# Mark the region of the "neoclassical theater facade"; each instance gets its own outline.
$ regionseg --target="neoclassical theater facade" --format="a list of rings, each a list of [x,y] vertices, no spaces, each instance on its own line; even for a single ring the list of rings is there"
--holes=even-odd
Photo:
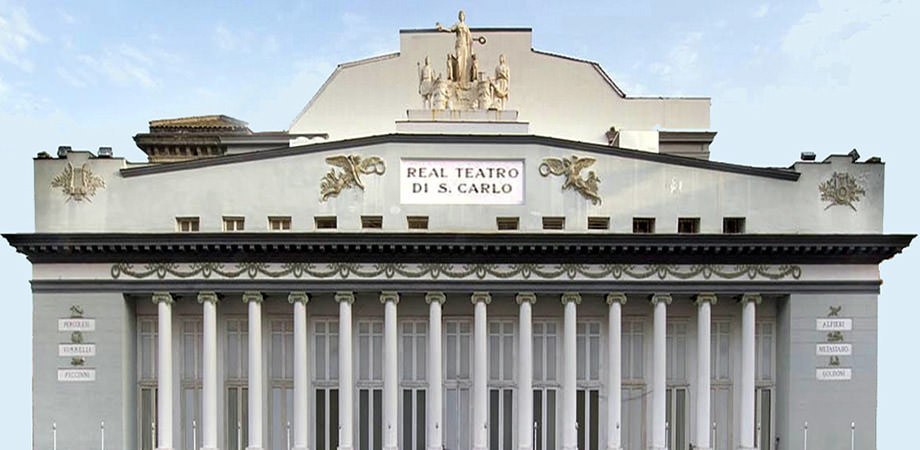
[[[105,147],[96,152],[61,147],[55,156],[42,152],[34,160],[35,232],[4,236],[33,265],[33,448],[98,448],[103,421],[107,448],[207,450],[455,450],[746,449],[848,448],[854,423],[856,448],[875,448],[879,264],[907,247],[914,236],[883,234],[884,162],[853,152],[819,158],[789,148],[791,166],[766,169],[710,160],[710,99],[628,96],[597,63],[532,49],[530,28],[469,28],[462,12],[455,24],[399,32],[400,52],[339,65],[285,132],[253,132],[243,121],[220,115],[157,120],[134,138],[149,160],[130,163]]]

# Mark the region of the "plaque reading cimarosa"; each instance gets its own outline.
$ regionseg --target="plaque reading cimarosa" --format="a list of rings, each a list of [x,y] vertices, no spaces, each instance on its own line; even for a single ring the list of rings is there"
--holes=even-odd
[[[401,159],[400,182],[401,202],[405,204],[476,204],[505,205],[524,204],[524,161],[518,159]]]

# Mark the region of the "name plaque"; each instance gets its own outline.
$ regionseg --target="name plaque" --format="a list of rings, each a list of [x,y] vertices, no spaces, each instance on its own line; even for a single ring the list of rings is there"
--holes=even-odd
[[[83,368],[79,369],[58,369],[57,373],[58,381],[61,382],[90,382],[95,381],[96,377],[95,369],[90,369]]]
[[[818,343],[816,346],[816,355],[821,356],[847,356],[852,355],[852,344],[846,343]]]
[[[822,381],[847,381],[852,379],[852,368],[842,368],[834,367],[832,368],[820,368],[816,369],[816,379]]]
[[[88,356],[95,356],[96,352],[96,344],[59,344],[59,356],[63,357]]]
[[[852,330],[852,318],[818,318],[816,321],[816,331],[848,331]]]
[[[472,204],[495,205],[518,205],[524,203],[524,160],[517,159],[401,159],[400,182],[401,204],[434,204],[455,205]]]
[[[69,318],[67,319],[58,319],[58,331],[95,331],[95,319],[73,318]]]

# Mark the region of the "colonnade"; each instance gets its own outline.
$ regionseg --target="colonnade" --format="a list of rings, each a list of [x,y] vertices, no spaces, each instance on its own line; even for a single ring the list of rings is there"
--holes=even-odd
[[[472,446],[474,450],[488,450],[488,350],[487,311],[492,299],[488,292],[474,292],[470,298],[474,306],[472,392]],[[201,450],[218,449],[217,311],[218,296],[213,292],[202,292],[197,295],[203,314],[203,357]],[[171,329],[173,298],[172,294],[159,292],[151,296],[158,310],[158,357],[157,450],[171,450],[174,444],[172,392],[173,386]],[[429,328],[426,433],[428,450],[441,450],[443,425],[442,384],[441,308],[447,297],[441,292],[430,292],[424,297],[429,306]],[[560,433],[562,450],[577,450],[576,395],[576,337],[577,309],[582,299],[578,293],[570,292],[560,295],[563,306],[563,370]],[[667,308],[671,301],[669,294],[653,294],[650,299],[653,310],[653,371],[650,389],[652,414],[650,450],[666,450],[666,342]],[[354,449],[352,308],[355,298],[353,292],[337,292],[334,297],[339,306],[339,450]],[[698,309],[696,405],[696,424],[691,437],[695,449],[710,450],[710,348],[711,306],[717,302],[716,294],[702,292],[694,298]],[[249,429],[247,450],[263,450],[263,407],[261,314],[263,295],[257,292],[245,292],[242,297],[248,308],[249,338],[248,381]],[[306,305],[310,296],[304,292],[291,292],[288,298],[294,309],[294,379],[293,450],[308,450],[310,429],[307,419],[308,370]],[[381,292],[380,299],[384,306],[383,449],[397,450],[398,408],[397,326],[398,292]],[[743,294],[740,299],[742,310],[742,364],[740,413],[740,450],[754,449],[755,391],[755,309],[762,299],[758,294]],[[621,309],[628,299],[625,293],[609,293],[606,298],[609,309],[607,439],[608,450],[619,450],[621,446]],[[519,313],[518,389],[528,393],[532,388],[533,371],[532,338],[532,308],[538,299],[535,294],[527,292],[516,295]],[[532,395],[517,395],[517,432],[519,450],[533,449],[533,399]]]

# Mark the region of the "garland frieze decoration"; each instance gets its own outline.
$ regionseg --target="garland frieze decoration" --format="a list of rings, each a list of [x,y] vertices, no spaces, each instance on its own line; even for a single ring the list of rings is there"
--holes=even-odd
[[[105,180],[100,176],[95,174],[91,169],[88,163],[84,163],[78,168],[74,167],[72,163],[68,162],[61,173],[54,177],[51,182],[51,188],[60,188],[65,196],[65,201],[73,200],[78,202],[85,200],[90,202],[98,189],[104,189],[106,186]]]
[[[386,168],[384,160],[376,155],[365,158],[357,154],[330,156],[325,159],[326,163],[333,166],[322,178],[320,187],[321,193],[321,201],[325,201],[331,196],[336,196],[344,190],[356,186],[363,191],[366,186],[361,178],[362,174],[369,174],[384,175]]]
[[[834,172],[831,177],[820,184],[819,189],[822,201],[831,202],[824,208],[826,210],[833,206],[840,205],[849,206],[853,211],[857,211],[854,203],[859,202],[866,193],[864,189],[853,176],[847,173]]]
[[[589,200],[595,205],[601,204],[602,200],[598,193],[598,184],[600,180],[594,171],[588,171],[586,177],[582,178],[581,171],[591,166],[597,161],[593,158],[587,157],[580,157],[573,155],[567,159],[555,158],[544,158],[539,167],[539,172],[541,176],[546,177],[550,175],[564,176],[565,180],[561,190],[573,189]]]
[[[417,264],[393,263],[364,264],[354,263],[293,263],[273,264],[260,262],[240,263],[229,265],[213,262],[199,263],[151,263],[138,268],[128,263],[116,263],[111,268],[112,279],[127,278],[140,279],[173,277],[180,278],[221,278],[226,279],[267,277],[272,278],[292,277],[296,279],[308,278],[325,279],[391,279],[395,277],[414,279],[483,279],[487,278],[508,279],[519,277],[525,279],[575,279],[580,277],[594,280],[649,279],[657,278],[663,280],[670,277],[682,280],[701,277],[707,280],[714,278],[727,280],[740,278],[777,280],[801,278],[802,268],[796,265],[782,265],[776,266],[759,264],[726,266],[718,265],[648,265],[614,264],[595,265],[581,264],[492,264],[488,263],[466,264],[433,263]]]

